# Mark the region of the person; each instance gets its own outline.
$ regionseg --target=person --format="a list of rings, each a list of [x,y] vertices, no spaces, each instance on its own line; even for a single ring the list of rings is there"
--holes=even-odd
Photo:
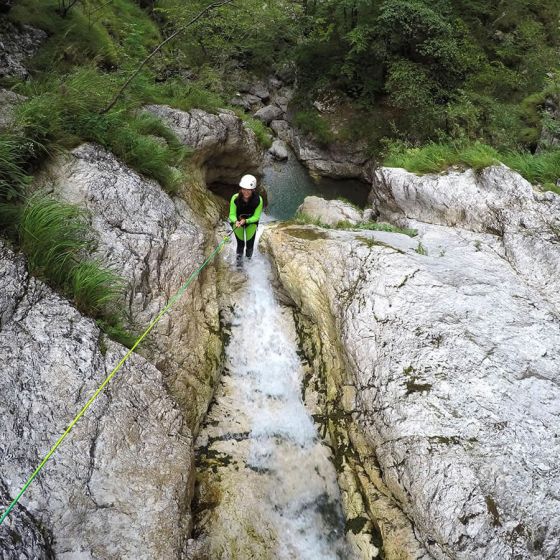
[[[257,180],[253,175],[247,174],[242,177],[239,184],[240,188],[239,192],[233,195],[230,201],[230,210],[229,219],[235,233],[237,244],[237,263],[238,267],[242,266],[244,249],[247,259],[251,259],[253,252],[256,234],[257,229],[263,206],[263,198],[256,192]]]

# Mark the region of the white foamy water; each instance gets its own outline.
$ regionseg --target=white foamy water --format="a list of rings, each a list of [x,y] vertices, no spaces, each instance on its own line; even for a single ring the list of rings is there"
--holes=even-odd
[[[213,559],[250,558],[288,560],[333,560],[354,558],[345,539],[339,491],[329,449],[319,438],[313,421],[302,400],[302,367],[297,353],[293,319],[275,300],[270,280],[271,270],[266,258],[256,251],[253,260],[245,264],[246,282],[237,294],[233,309],[230,340],[226,352],[226,370],[204,429],[198,441],[199,465],[206,472],[200,496],[219,495],[220,499],[195,521],[195,532],[207,555]],[[233,264],[233,246],[226,258]]]

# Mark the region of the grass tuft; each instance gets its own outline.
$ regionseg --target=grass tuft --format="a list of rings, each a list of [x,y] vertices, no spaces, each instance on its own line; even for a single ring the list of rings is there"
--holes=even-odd
[[[19,245],[27,257],[31,274],[43,279],[72,299],[80,311],[93,316],[102,316],[111,305],[115,303],[122,291],[123,285],[119,277],[96,260],[91,259],[87,256],[94,250],[96,244],[89,227],[86,213],[76,206],[60,202],[40,191],[28,198],[21,212],[19,227]]]
[[[479,142],[467,144],[443,143],[431,143],[419,148],[411,148],[400,142],[394,142],[389,145],[383,165],[390,167],[400,167],[412,172],[420,174],[441,172],[452,166],[459,166],[468,167],[478,170],[501,162],[510,168],[516,171],[533,184],[540,184],[543,189],[558,192],[557,181],[560,177],[560,150],[543,151],[536,154],[518,151],[511,151],[500,153],[490,146]]]
[[[16,120],[23,133],[52,150],[74,147],[83,141],[90,141],[102,145],[131,167],[143,174],[158,181],[169,194],[175,194],[182,180],[182,164],[189,153],[173,132],[154,116],[139,111],[140,100],[129,99],[108,114],[99,113],[109,100],[115,84],[115,77],[100,73],[92,68],[83,68],[64,78],[56,78],[44,83],[33,92],[34,96],[19,106],[16,112]]]
[[[273,142],[273,138],[269,128],[263,122],[248,115],[242,110],[235,107],[234,111],[239,118],[244,122],[245,127],[253,131],[255,134],[260,145],[267,149],[271,147]]]
[[[466,145],[451,143],[430,143],[420,148],[411,148],[399,142],[390,145],[383,164],[389,167],[400,167],[412,172],[421,174],[430,173],[437,173],[455,165],[464,166],[479,170],[499,162],[499,154],[491,147],[478,142]]]

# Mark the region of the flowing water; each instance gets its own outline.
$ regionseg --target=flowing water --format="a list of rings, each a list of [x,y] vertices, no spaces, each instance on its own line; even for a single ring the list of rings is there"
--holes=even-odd
[[[234,285],[232,301],[225,311],[225,321],[230,324],[224,371],[212,405],[196,445],[198,479],[195,498],[193,540],[189,541],[187,557],[193,560],[350,560],[357,558],[345,538],[345,522],[340,503],[340,495],[330,449],[319,437],[310,413],[302,401],[303,367],[298,356],[297,339],[291,311],[277,303],[272,287],[270,262],[256,249],[252,262],[246,262],[243,272],[235,271],[235,243],[231,243],[225,253],[228,282]],[[314,194],[328,198],[344,197],[361,206],[366,204],[368,187],[357,181],[314,180],[291,152],[288,162],[270,164],[265,169],[264,183],[267,187],[269,202],[268,212],[274,219],[290,219],[306,196]],[[227,200],[232,193],[224,191]]]
[[[231,332],[226,352],[226,367],[205,425],[197,441],[199,480],[195,515],[194,540],[190,542],[190,559],[330,560],[355,558],[345,539],[339,491],[329,449],[319,437],[313,421],[302,400],[303,368],[297,353],[296,336],[291,313],[276,301],[272,290],[270,264],[265,256],[256,251],[252,261],[245,264],[244,273],[237,273],[233,268],[234,250],[232,243],[225,258],[230,263],[232,276],[245,275],[230,307]]]

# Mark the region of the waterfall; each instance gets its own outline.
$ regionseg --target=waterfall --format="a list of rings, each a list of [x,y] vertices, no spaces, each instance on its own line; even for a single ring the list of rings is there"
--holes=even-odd
[[[191,550],[200,550],[190,558],[251,558],[283,560],[329,560],[354,558],[345,539],[344,523],[335,471],[328,446],[321,440],[311,417],[302,400],[303,367],[298,356],[292,313],[275,300],[271,280],[271,267],[266,257],[255,250],[254,260],[245,262],[245,282],[235,295],[231,311],[231,329],[224,374],[203,430],[197,442],[201,475],[197,508],[201,511],[196,520],[194,533],[196,540],[190,543]],[[227,258],[233,263],[233,245]]]

